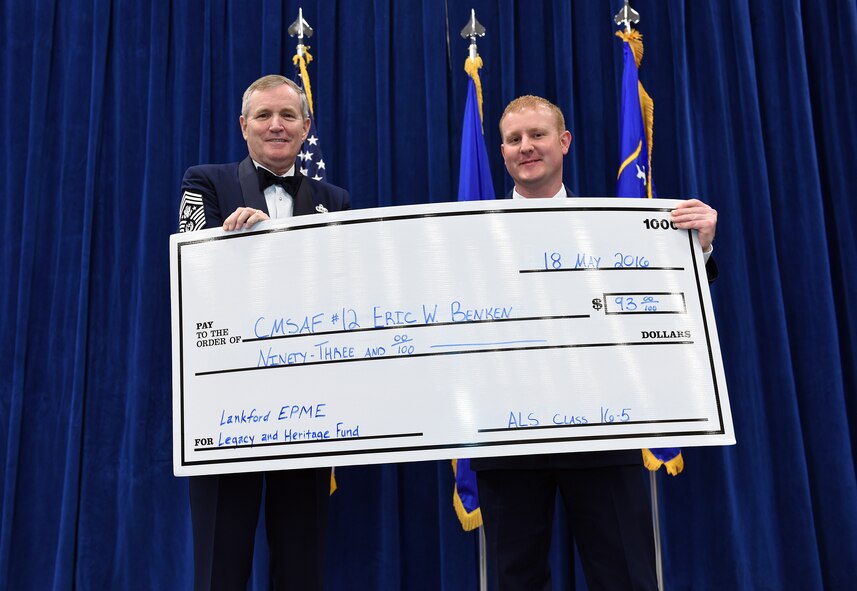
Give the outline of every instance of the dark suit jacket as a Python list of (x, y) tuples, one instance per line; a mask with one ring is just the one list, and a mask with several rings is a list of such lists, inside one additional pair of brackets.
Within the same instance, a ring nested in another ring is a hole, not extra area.
[[(471, 468), (475, 471), (484, 470), (531, 469), (535, 470), (552, 469), (580, 469), (624, 465), (642, 465), (642, 454), (639, 449), (614, 451), (565, 453), (523, 456), (484, 458), (471, 458)], [(718, 275), (718, 270), (713, 257), (709, 257), (706, 267), (707, 276), (710, 283), (714, 281)], [(574, 193), (566, 188), (567, 197), (575, 197)], [(506, 197), (510, 199), (513, 193), (509, 192)]]
[[(250, 207), (269, 213), (264, 195), (259, 186), (257, 172), (249, 156), (239, 163), (198, 165), (191, 167), (186, 171), (182, 183), (182, 210), (180, 214), (182, 230), (221, 227), (223, 220), (240, 207)], [(350, 209), (349, 193), (341, 188), (304, 177), (294, 201), (294, 216), (303, 215), (325, 211), (337, 211)], [(204, 226), (200, 223), (187, 226), (188, 220), (201, 219), (200, 206), (204, 209)], [(194, 207), (198, 215), (194, 218)]]
[[(195, 587), (209, 589), (214, 582), (226, 588), (244, 588), (252, 565), (253, 539), (259, 513), (262, 479), (251, 474), (229, 474), (214, 476), (198, 476), (190, 478), (190, 492), (193, 521)], [(265, 475), (266, 488), (271, 495), (273, 481), (276, 490), (286, 487), (288, 496), (272, 495), (282, 507), (271, 510), (273, 501), (269, 498), (266, 513), (266, 524), (271, 551), (273, 576), (284, 580), (290, 576), (297, 588), (320, 588), (320, 566), (318, 547), (326, 529), (328, 488), (325, 469), (317, 469), (315, 475), (308, 475), (309, 470), (284, 471)], [(249, 157), (239, 163), (192, 166), (183, 177), (179, 230), (184, 231), (221, 227), (224, 219), (240, 207), (250, 207), (269, 213), (254, 164)], [(294, 216), (350, 209), (349, 194), (341, 188), (304, 177), (294, 198)], [(299, 513), (284, 511), (294, 502), (308, 509)], [(297, 546), (290, 541), (292, 535), (308, 542)], [(221, 579), (212, 581), (213, 572)], [(288, 530), (282, 526), (288, 520)]]

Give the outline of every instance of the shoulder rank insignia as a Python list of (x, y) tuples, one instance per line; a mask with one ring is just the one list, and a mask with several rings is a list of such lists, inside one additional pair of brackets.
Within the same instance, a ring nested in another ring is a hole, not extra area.
[(203, 202), (201, 194), (185, 191), (182, 195), (179, 217), (179, 231), (180, 233), (202, 229), (205, 225), (205, 216)]

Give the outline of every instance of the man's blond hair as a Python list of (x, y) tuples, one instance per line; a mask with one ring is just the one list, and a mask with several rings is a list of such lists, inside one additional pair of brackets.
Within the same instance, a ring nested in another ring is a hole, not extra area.
[(555, 117), (557, 125), (557, 131), (561, 134), (566, 130), (564, 117), (560, 108), (551, 102), (544, 98), (532, 95), (525, 95), (512, 100), (506, 107), (500, 119), (499, 126), (502, 139), (502, 125), (505, 118), (509, 113), (532, 109), (544, 108), (551, 112)]

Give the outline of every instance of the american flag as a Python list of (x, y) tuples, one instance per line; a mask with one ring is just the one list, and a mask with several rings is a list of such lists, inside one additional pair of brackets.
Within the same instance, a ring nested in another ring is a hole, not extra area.
[[(326, 166), (323, 157), (320, 141), (315, 122), (313, 105), (310, 97), (310, 127), (307, 138), (304, 142), (298, 156), (299, 161), (297, 165), (299, 172), (305, 176), (318, 181), (326, 181)], [(305, 82), (302, 76), (298, 61), (295, 61), (295, 83), (306, 92), (305, 84), (310, 85), (308, 73)], [(301, 59), (300, 51), (293, 59), (297, 60)], [(313, 59), (307, 53), (306, 57), (307, 61)], [(309, 98), (311, 94), (307, 93)]]
[(298, 161), (297, 168), (303, 175), (318, 181), (326, 181), (326, 166), (324, 161), (320, 142), (316, 128), (314, 117), (310, 113), (310, 129), (307, 138), (304, 142), (298, 156)]

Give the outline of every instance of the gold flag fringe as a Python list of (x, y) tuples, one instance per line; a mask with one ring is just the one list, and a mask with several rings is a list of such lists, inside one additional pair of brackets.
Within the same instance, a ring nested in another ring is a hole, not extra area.
[(629, 43), (634, 55), (637, 68), (639, 69), (643, 56), (644, 50), (642, 40), (642, 34), (632, 28), (629, 33), (622, 30), (615, 32), (616, 36), (621, 38), (625, 42)]
[[(481, 506), (469, 514), (460, 499), (456, 486), (453, 493), (453, 504), (455, 511), (464, 531), (472, 531), (482, 526), (483, 522), (481, 512)], [(451, 460), (454, 476), (457, 472), (457, 459)]]
[(670, 475), (675, 476), (682, 472), (684, 468), (684, 462), (681, 452), (675, 457), (667, 462), (663, 462), (653, 455), (649, 449), (643, 449), (642, 452), (643, 458), (643, 462), (646, 468), (651, 471), (657, 471), (663, 464)]

